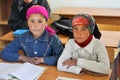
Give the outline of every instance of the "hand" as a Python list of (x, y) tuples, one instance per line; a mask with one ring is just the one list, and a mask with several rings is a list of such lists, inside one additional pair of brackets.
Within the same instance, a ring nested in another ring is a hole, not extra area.
[(34, 60), (31, 58), (26, 56), (20, 55), (19, 60), (20, 61), (25, 62), (29, 62), (34, 64)]
[(37, 64), (44, 63), (44, 61), (43, 57), (38, 58), (40, 57), (29, 57), (21, 55), (19, 58), (19, 61), (25, 62), (29, 62), (33, 64)]
[(77, 60), (73, 59), (68, 59), (64, 61), (62, 62), (64, 63), (62, 63), (64, 67), (66, 64), (68, 69), (70, 66), (77, 66)]
[(34, 57), (32, 58), (35, 65), (36, 64), (44, 63), (44, 61), (43, 57), (38, 58), (40, 57)]

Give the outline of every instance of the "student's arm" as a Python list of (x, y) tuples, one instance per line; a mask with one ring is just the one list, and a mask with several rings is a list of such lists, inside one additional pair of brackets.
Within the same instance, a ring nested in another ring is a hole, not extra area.
[(61, 54), (63, 50), (63, 46), (60, 40), (57, 36), (56, 34), (55, 37), (54, 35), (49, 44), (49, 47), (52, 49), (50, 51), (52, 52), (49, 52), (50, 56), (45, 56), (44, 59), (44, 64), (52, 65), (56, 65), (59, 57)]
[(73, 73), (78, 74), (79, 74), (82, 68), (81, 68), (77, 66), (72, 66), (68, 67), (68, 65), (64, 65), (63, 67), (63, 62), (66, 60), (71, 58), (72, 57), (72, 53), (74, 49), (74, 47), (73, 49), (74, 44), (71, 44), (69, 40), (67, 43), (68, 44), (66, 44), (62, 54), (59, 59), (57, 65), (57, 69), (60, 71), (64, 71)]
[(15, 38), (12, 42), (7, 45), (1, 52), (1, 57), (4, 61), (5, 60), (13, 62), (18, 62), (18, 59), (20, 55), (18, 52), (20, 49), (21, 51), (21, 45), (20, 47), (19, 39), (17, 38)]
[(105, 74), (109, 74), (110, 68), (110, 64), (108, 54), (105, 47), (102, 43), (98, 41), (94, 47), (92, 55), (93, 54), (95, 54), (91, 56), (96, 56), (96, 60), (85, 59), (83, 58), (79, 58), (77, 62), (77, 65), (82, 67), (82, 68), (93, 72)]

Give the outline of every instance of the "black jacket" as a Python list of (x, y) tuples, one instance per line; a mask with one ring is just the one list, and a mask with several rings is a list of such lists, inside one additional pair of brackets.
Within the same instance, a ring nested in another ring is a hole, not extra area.
[(43, 6), (48, 10), (49, 16), (50, 14), (50, 10), (51, 12), (50, 7), (47, 1), (48, 0), (34, 0), (30, 3), (28, 4), (24, 4), (26, 3), (22, 0), (14, 0), (14, 1), (11, 7), (11, 13), (8, 21), (8, 25), (11, 29), (11, 30), (15, 31), (17, 29), (24, 29), (28, 28), (26, 18), (26, 10), (33, 5), (37, 5), (35, 4)]

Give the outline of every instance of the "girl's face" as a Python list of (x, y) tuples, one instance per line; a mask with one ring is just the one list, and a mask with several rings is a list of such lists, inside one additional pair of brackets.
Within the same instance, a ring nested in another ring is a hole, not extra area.
[(77, 42), (81, 43), (85, 41), (89, 38), (90, 34), (89, 29), (88, 31), (87, 27), (82, 26), (78, 25), (75, 25), (73, 28), (73, 34), (74, 38)]
[(34, 37), (35, 38), (36, 38), (40, 37), (44, 30), (47, 25), (47, 24), (46, 20), (44, 16), (40, 14), (31, 14), (28, 19), (28, 25), (29, 29), (32, 33)]

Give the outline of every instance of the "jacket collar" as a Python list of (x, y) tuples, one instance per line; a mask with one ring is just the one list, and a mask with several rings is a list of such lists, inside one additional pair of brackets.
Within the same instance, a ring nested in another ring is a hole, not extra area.
[[(42, 41), (48, 41), (48, 33), (45, 29), (44, 32), (42, 34), (37, 40)], [(35, 40), (31, 32), (30, 31), (27, 33), (26, 42), (30, 42)]]
[(80, 47), (76, 42), (75, 45), (75, 50), (80, 49), (84, 49), (90, 53), (91, 54), (92, 54), (95, 43), (95, 38), (93, 36), (93, 38), (89, 44), (85, 47), (84, 48)]

